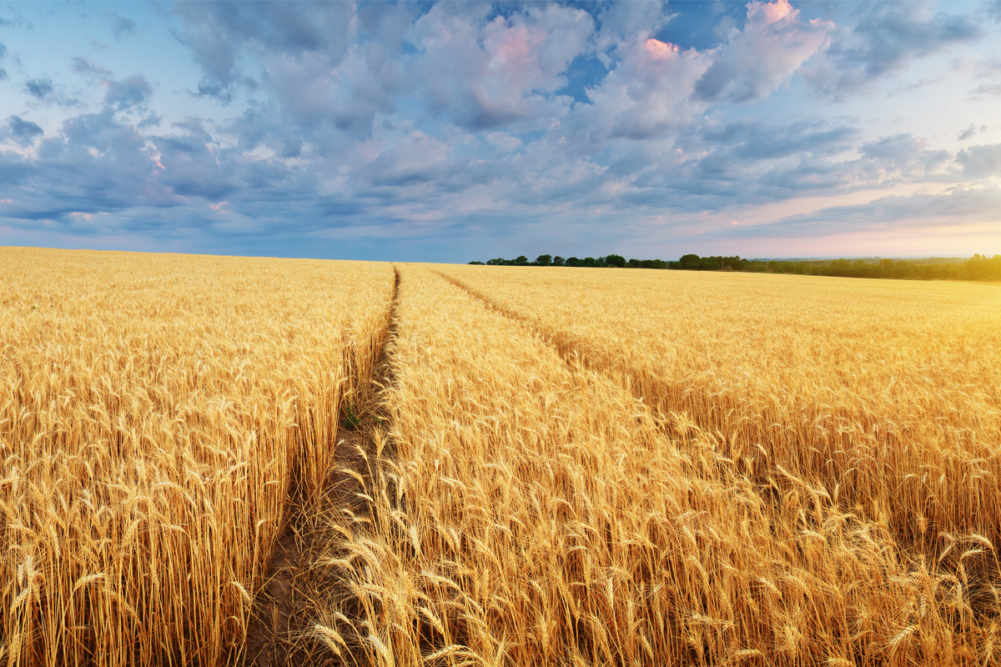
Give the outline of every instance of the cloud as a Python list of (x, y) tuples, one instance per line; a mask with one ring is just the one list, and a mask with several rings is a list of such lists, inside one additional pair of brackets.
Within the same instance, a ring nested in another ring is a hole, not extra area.
[[(7, 49), (5, 45), (0, 41), (0, 64), (2, 64), (6, 57), (7, 53)], [(9, 77), (6, 71), (3, 67), (0, 67), (0, 81), (7, 80)]]
[(808, 59), (824, 47), (834, 24), (827, 21), (816, 20), (807, 22), (799, 19), (799, 10), (794, 9), (787, 0), (778, 0), (772, 3), (748, 2), (747, 21), (742, 31), (731, 30), (727, 43), (708, 69), (695, 84), (694, 91), (697, 98), (708, 101), (745, 102), (763, 98), (772, 92)]
[(684, 50), (675, 45), (652, 38), (640, 38), (629, 44), (622, 44), (615, 50), (620, 59), (599, 84), (586, 92), (591, 104), (575, 106), (571, 114), (561, 123), (567, 142), (578, 149), (578, 154), (601, 150), (610, 140), (623, 139), (637, 141), (669, 136), (696, 121), (703, 111), (705, 105), (691, 102), (691, 92), (695, 81), (704, 73), (710, 62), (709, 57), (692, 49)]
[(951, 158), (949, 153), (941, 149), (936, 150), (928, 148), (927, 142), (911, 134), (900, 134), (864, 144), (860, 147), (860, 151), (866, 159), (860, 166), (869, 182), (885, 182), (902, 178), (924, 178), (937, 167)]
[(864, 204), (828, 207), (812, 213), (789, 216), (772, 223), (736, 228), (731, 231), (730, 236), (785, 238), (820, 237), (838, 234), (873, 231), (913, 231), (931, 227), (956, 227), (968, 225), (972, 222), (998, 221), (1001, 208), (1001, 192), (997, 188), (977, 189), (958, 188), (947, 194), (933, 194), (923, 193), (907, 196), (882, 197)]
[(237, 139), (240, 149), (249, 152), (262, 145), (286, 158), (298, 157), (302, 152), (304, 140), (296, 125), (283, 115), (278, 105), (274, 103), (261, 103), (256, 101), (249, 104), (247, 110), (239, 116), (231, 120), (224, 126), (226, 131)]
[(200, 197), (213, 201), (223, 200), (238, 189), (239, 176), (236, 169), (227, 168), (227, 155), (216, 148), (212, 137), (201, 119), (190, 119), (173, 125), (185, 132), (180, 135), (166, 135), (155, 138), (154, 142), (161, 155), (159, 159), (164, 169), (158, 175), (159, 182), (170, 188), (172, 192), (185, 197)]
[(105, 105), (121, 110), (144, 105), (152, 95), (152, 87), (142, 75), (135, 75), (119, 81), (105, 81), (108, 89), (105, 98)]
[(832, 126), (816, 121), (802, 121), (781, 126), (749, 121), (722, 124), (711, 122), (706, 123), (702, 135), (704, 140), (727, 152), (727, 159), (746, 160), (772, 160), (805, 153), (814, 156), (825, 156), (836, 155), (850, 150), (859, 133), (856, 128), (844, 124)]
[(135, 107), (144, 107), (153, 94), (152, 87), (143, 75), (134, 75), (121, 80), (114, 80), (112, 71), (84, 57), (73, 57), (71, 61), (71, 70), (75, 73), (99, 81), (106, 89), (104, 100), (105, 106), (122, 111)]
[(597, 16), (598, 30), (595, 36), (596, 48), (600, 56), (604, 58), (607, 66), (612, 62), (610, 57), (604, 54), (605, 51), (616, 49), (620, 45), (642, 41), (656, 34), (661, 28), (672, 20), (672, 16), (668, 12), (667, 2), (655, 1), (624, 2), (610, 3), (603, 6)]
[(975, 178), (987, 177), (1001, 174), (1001, 144), (975, 146), (958, 152), (957, 161), (962, 166), (965, 173)]
[(929, 2), (910, 1), (885, 3), (864, 3), (856, 25), (852, 27), (840, 27), (832, 32), (830, 45), (821, 61), (803, 73), (819, 93), (838, 99), (869, 87), (876, 81), (892, 73), (902, 71), (913, 61), (939, 52), (952, 45), (979, 39), (985, 33), (971, 18), (940, 13), (932, 15)]
[(103, 13), (111, 27), (112, 33), (116, 41), (120, 41), (123, 36), (127, 36), (135, 33), (138, 26), (136, 22), (111, 11)]
[(33, 97), (39, 100), (44, 100), (54, 92), (53, 82), (50, 78), (44, 76), (26, 81), (23, 88)]
[(418, 19), (405, 37), (419, 52), (411, 69), (414, 79), (420, 82), (418, 88), (433, 114), (446, 117), (465, 129), (472, 131), (489, 130), (549, 116), (568, 103), (553, 95), (567, 83), (561, 75), (575, 58), (585, 52), (594, 27), (593, 18), (585, 11), (556, 5), (534, 6), (507, 16), (488, 17), (486, 5), (467, 6), (440, 4)]
[[(9, 219), (25, 221), (29, 226), (39, 220), (59, 221), (72, 227), (71, 213), (123, 212), (141, 206), (172, 206), (178, 203), (176, 197), (158, 181), (157, 170), (153, 161), (154, 149), (129, 125), (118, 122), (109, 109), (96, 114), (84, 114), (65, 120), (57, 134), (42, 138), (36, 149), (37, 157), (27, 159), (9, 151), (0, 153), (0, 178), (5, 179), (12, 170), (19, 175), (10, 183), (17, 188), (16, 204), (3, 213)], [(28, 127), (28, 135), (38, 133)]]
[(953, 62), (953, 70), (954, 74), (971, 76), (975, 80), (984, 81), (970, 92), (975, 98), (992, 97), (1001, 95), (1001, 60), (994, 58), (956, 58)]
[(334, 67), (347, 51), (353, 9), (351, 3), (308, 3), (297, 5), (268, 3), (180, 2), (173, 7), (183, 26), (183, 32), (177, 35), (190, 48), (204, 76), (198, 87), (198, 94), (226, 101), (231, 100), (236, 88), (240, 86), (252, 89), (256, 86), (256, 78), (242, 71), (240, 60), (245, 52), (261, 61), (278, 55), (301, 61), (322, 61), (325, 67)]
[[(955, 157), (905, 125), (886, 137), (887, 108), (854, 109), (862, 118), (839, 117), (798, 84), (778, 98), (767, 99), (801, 72), (843, 67), (848, 75), (879, 55), (874, 38), (848, 60), (846, 36), (826, 20), (812, 21), (785, 0), (733, 5), (722, 18), (706, 7), (696, 19), (661, 3), (554, 4), (178, 3), (161, 11), (178, 30), (175, 48), (198, 66), (183, 95), (161, 100), (147, 71), (130, 71), (113, 51), (69, 61), (76, 85), (104, 98), (89, 108), (50, 110), (43, 129), (21, 115), (3, 120), (0, 179), (11, 190), (0, 219), (27, 228), (40, 223), (81, 235), (114, 228), (125, 237), (170, 238), (191, 232), (212, 248), (314, 252), (318, 238), (341, 241), (396, 236), (424, 242), (477, 233), (485, 244), (543, 229), (563, 237), (627, 235), (644, 220), (695, 220), (726, 210), (760, 206), (776, 210), (802, 197), (857, 198), (863, 190), (928, 182), (962, 184), (998, 175), (999, 153), (994, 146), (968, 146)], [(39, 77), (40, 98), (19, 83), (16, 95), (27, 110), (58, 99), (72, 88), (65, 79)], [(947, 18), (901, 6), (871, 10), (866, 4), (859, 14), (887, 23), (898, 14), (919, 25), (949, 25)], [(986, 127), (962, 128), (981, 111), (943, 125), (933, 141), (988, 142)], [(921, 56), (924, 46), (906, 41), (901, 60), (883, 56), (886, 74)], [(838, 221), (787, 221), (790, 233), (823, 233)], [(861, 224), (881, 225), (881, 214), (842, 209)], [(935, 31), (929, 53), (952, 43)], [(989, 60), (965, 74), (986, 77)], [(855, 39), (869, 34), (862, 25), (848, 29)], [(833, 38), (841, 46), (833, 56), (825, 52)], [(882, 212), (904, 211), (903, 206), (885, 204)], [(685, 41), (695, 27), (700, 39)]]
[(33, 144), (35, 138), (45, 133), (41, 127), (30, 121), (24, 120), (17, 116), (9, 116), (7, 123), (7, 129), (4, 134), (11, 138), (14, 142), (23, 147)]
[(85, 57), (72, 57), (70, 67), (73, 72), (79, 75), (94, 78), (100, 80), (106, 80), (113, 77), (113, 72), (109, 69), (99, 65), (90, 59)]
[(511, 152), (516, 150), (523, 144), (522, 140), (510, 134), (503, 132), (492, 132), (487, 134), (485, 138), (487, 142), (506, 152)]

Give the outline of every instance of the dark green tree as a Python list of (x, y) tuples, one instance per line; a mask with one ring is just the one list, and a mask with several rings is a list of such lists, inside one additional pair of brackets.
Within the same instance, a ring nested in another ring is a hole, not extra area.
[(696, 270), (700, 267), (701, 259), (697, 254), (686, 254), (681, 257), (679, 261), (682, 269), (694, 269)]

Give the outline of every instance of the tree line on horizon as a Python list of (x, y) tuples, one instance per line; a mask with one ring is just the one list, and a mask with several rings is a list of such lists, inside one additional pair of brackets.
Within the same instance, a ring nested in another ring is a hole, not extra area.
[(977, 254), (963, 262), (955, 262), (940, 258), (921, 261), (885, 259), (781, 260), (748, 259), (737, 256), (728, 257), (722, 256), (701, 257), (695, 254), (686, 254), (676, 261), (656, 259), (627, 259), (620, 255), (612, 254), (596, 258), (561, 257), (545, 254), (530, 262), (524, 254), (514, 259), (495, 258), (486, 262), (472, 261), (471, 265), (526, 266), (551, 266), (667, 269), (672, 270), (763, 272), (842, 277), (906, 279), (1001, 280), (1001, 255), (988, 256)]

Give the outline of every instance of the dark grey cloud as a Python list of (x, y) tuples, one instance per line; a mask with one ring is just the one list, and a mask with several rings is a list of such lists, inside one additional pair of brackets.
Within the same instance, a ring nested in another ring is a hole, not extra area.
[(913, 61), (936, 53), (952, 45), (979, 39), (984, 33), (972, 17), (931, 12), (930, 2), (913, 0), (882, 3), (862, 3), (855, 27), (841, 27), (832, 33), (832, 41), (820, 63), (804, 72), (819, 93), (836, 98), (864, 89), (877, 80), (891, 73), (901, 71)]
[(36, 138), (44, 133), (41, 127), (34, 123), (23, 119), (15, 115), (8, 118), (7, 127), (5, 134), (13, 140), (16, 144), (23, 146), (27, 146), (32, 144)]
[(54, 93), (54, 88), (52, 80), (49, 77), (43, 76), (26, 81), (24, 85), (25, 91), (33, 97), (39, 100), (44, 100)]

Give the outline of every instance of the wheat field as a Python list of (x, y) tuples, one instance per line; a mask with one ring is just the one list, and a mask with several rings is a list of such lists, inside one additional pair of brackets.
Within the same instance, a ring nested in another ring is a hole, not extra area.
[(112, 664), (254, 664), (247, 638), (281, 532), (294, 518), (303, 538), (292, 634), (284, 640), (303, 665), (992, 665), (1001, 660), (1001, 486), (1001, 291), (996, 285), (666, 271), (352, 263), (4, 249), (0, 253), (0, 554), (0, 659), (9, 665)]
[(0, 660), (9, 665), (78, 665), (220, 664), (240, 658), (254, 597), (287, 513), (292, 484), (308, 494), (318, 488), (328, 467), (342, 399), (371, 373), (371, 362), (361, 358), (385, 336), (394, 276), (388, 265), (4, 249), (0, 256), (0, 555)]

